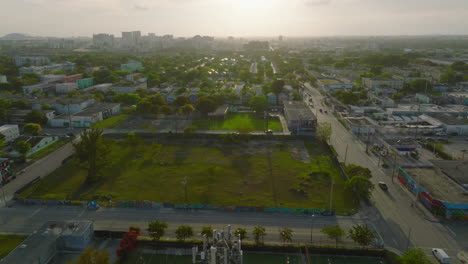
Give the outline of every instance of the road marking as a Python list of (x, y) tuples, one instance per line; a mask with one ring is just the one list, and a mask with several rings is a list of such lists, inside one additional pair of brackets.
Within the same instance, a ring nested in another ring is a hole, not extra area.
[(446, 228), (456, 237), (457, 236), (455, 232), (449, 227), (447, 226)]

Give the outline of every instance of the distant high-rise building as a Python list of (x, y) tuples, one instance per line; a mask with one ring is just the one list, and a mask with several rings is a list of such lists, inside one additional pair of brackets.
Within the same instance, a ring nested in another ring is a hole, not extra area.
[(283, 36), (281, 34), (278, 38), (279, 41), (283, 41)]
[(125, 47), (136, 47), (141, 41), (141, 32), (139, 31), (134, 31), (130, 32), (122, 32), (122, 45)]
[(114, 47), (115, 42), (114, 37), (114, 35), (105, 34), (101, 33), (102, 34), (93, 34), (93, 42), (94, 46), (101, 48), (109, 48)]

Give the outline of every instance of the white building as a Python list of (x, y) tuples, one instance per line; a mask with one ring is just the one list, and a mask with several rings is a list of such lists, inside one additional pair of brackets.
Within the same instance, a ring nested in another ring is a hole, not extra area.
[(8, 83), (7, 78), (5, 75), (0, 75), (0, 83)]
[(77, 83), (58, 83), (60, 84), (56, 84), (55, 89), (56, 93), (61, 94), (65, 94), (69, 92), (74, 90), (78, 90), (78, 86)]
[(362, 82), (364, 87), (371, 90), (390, 89), (392, 89), (399, 90), (403, 88), (404, 83), (403, 81), (388, 77), (374, 77), (370, 78), (362, 78)]
[(62, 101), (57, 102), (52, 105), (58, 114), (67, 114), (71, 113), (72, 114), (80, 112), (89, 107), (95, 103), (95, 99), (83, 99), (81, 100), (65, 99)]
[(54, 86), (50, 83), (44, 82), (46, 83), (41, 83), (33, 85), (28, 86), (24, 86), (22, 87), (24, 95), (29, 95), (37, 91), (38, 92), (45, 92), (50, 88)]
[(17, 66), (22, 66), (27, 64), (35, 66), (39, 66), (46, 65), (50, 63), (50, 59), (48, 57), (40, 56), (18, 56), (14, 58), (16, 67)]
[(20, 136), (19, 129), (18, 125), (2, 125), (4, 126), (0, 126), (0, 134), (1, 134), (5, 137), (4, 140), (5, 142), (9, 142), (13, 141)]
[(87, 128), (92, 126), (92, 125), (105, 119), (120, 114), (120, 104), (110, 103), (102, 104), (94, 105), (82, 111), (70, 115), (66, 114), (58, 116), (48, 121), (51, 127), (70, 127), (70, 121), (72, 127), (81, 128)]

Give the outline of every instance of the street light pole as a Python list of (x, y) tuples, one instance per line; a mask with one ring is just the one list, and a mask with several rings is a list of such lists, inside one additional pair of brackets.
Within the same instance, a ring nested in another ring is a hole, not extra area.
[(314, 223), (314, 219), (315, 215), (313, 213), (312, 216), (311, 227), (310, 242), (311, 246), (313, 243), (313, 235)]
[(331, 184), (330, 199), (330, 213), (332, 212), (333, 196), (334, 180), (332, 180)]
[(346, 147), (345, 154), (344, 163), (346, 166), (347, 156), (349, 144), (347, 144)]

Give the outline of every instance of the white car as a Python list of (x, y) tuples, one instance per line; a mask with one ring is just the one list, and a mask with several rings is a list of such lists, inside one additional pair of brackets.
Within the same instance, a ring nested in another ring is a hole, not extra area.
[(439, 136), (447, 136), (447, 133), (443, 132), (438, 132), (434, 135)]

